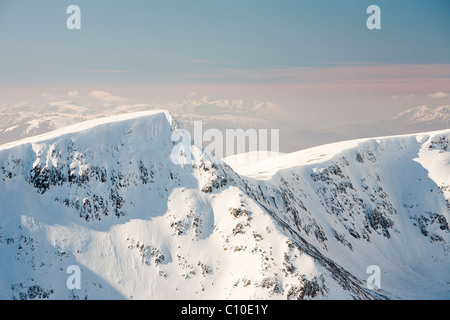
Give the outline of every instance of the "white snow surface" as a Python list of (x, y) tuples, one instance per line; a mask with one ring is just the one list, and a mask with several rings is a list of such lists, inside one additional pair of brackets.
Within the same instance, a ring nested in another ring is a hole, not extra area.
[[(0, 146), (0, 286), (0, 299), (390, 299), (450, 299), (450, 244), (449, 217), (450, 181), (448, 138), (450, 130), (414, 135), (357, 140), (318, 147), (262, 161), (251, 168), (240, 167), (237, 173), (224, 162), (195, 145), (191, 147), (193, 158), (183, 165), (173, 163), (170, 157), (178, 143), (171, 140), (173, 132), (183, 128), (167, 111), (150, 111), (99, 119)], [(366, 285), (367, 266), (378, 265), (381, 271), (381, 289), (369, 290)], [(66, 269), (73, 264), (81, 267), (81, 289), (68, 289)]]

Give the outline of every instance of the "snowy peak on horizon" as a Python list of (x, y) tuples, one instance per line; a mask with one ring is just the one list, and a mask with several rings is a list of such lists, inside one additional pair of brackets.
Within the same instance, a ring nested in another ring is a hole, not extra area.
[(13, 105), (0, 105), (0, 145), (47, 132), (84, 121), (121, 114), (164, 109), (169, 111), (182, 121), (186, 129), (193, 133), (195, 121), (201, 121), (204, 131), (211, 129), (217, 129), (224, 133), (228, 129), (280, 129), (280, 152), (288, 153), (333, 142), (365, 137), (382, 136), (439, 130), (449, 128), (448, 106), (435, 107), (431, 106), (421, 106), (405, 111), (390, 119), (366, 123), (357, 123), (332, 127), (324, 127), (320, 120), (309, 121), (306, 114), (298, 115), (278, 104), (267, 101), (232, 99), (220, 99), (209, 97), (201, 97), (193, 93), (183, 99), (164, 104), (154, 103), (134, 103), (125, 99), (112, 103), (101, 101), (86, 101), (82, 102), (66, 100), (51, 102), (40, 105), (29, 102), (25, 102)]
[(283, 108), (275, 103), (259, 101), (249, 101), (233, 99), (226, 99), (220, 100), (205, 96), (199, 99), (193, 99), (193, 97), (187, 98), (184, 100), (174, 104), (174, 110), (180, 109), (180, 111), (193, 113), (197, 114), (214, 115), (238, 113), (259, 112), (282, 112)]
[(122, 114), (165, 109), (176, 115), (190, 128), (197, 119), (204, 122), (206, 126), (214, 125), (221, 129), (239, 127), (253, 127), (260, 128), (277, 127), (270, 119), (274, 113), (283, 114), (283, 108), (271, 102), (255, 101), (248, 101), (236, 99), (214, 99), (210, 97), (197, 97), (192, 95), (182, 100), (169, 103), (163, 105), (156, 103), (127, 103), (123, 101), (115, 103), (100, 103), (90, 102), (85, 104), (67, 100), (51, 102), (43, 105), (37, 105), (28, 101), (12, 105), (0, 105), (0, 144), (11, 142), (24, 138), (29, 137), (88, 120)]
[(402, 112), (393, 118), (394, 120), (403, 124), (403, 125), (407, 125), (428, 124), (428, 125), (437, 124), (450, 125), (450, 105), (436, 106), (422, 105)]
[[(450, 189), (448, 131), (423, 135), (414, 135), (355, 141), (339, 145), (327, 156), (324, 151), (328, 146), (319, 147), (308, 154), (295, 153), (280, 156), (285, 162), (284, 168), (265, 178), (240, 176), (224, 162), (195, 145), (190, 148), (193, 158), (179, 164), (172, 161), (174, 155), (185, 156), (187, 150), (180, 147), (182, 142), (171, 138), (183, 126), (166, 111), (152, 111), (94, 120), (19, 142), (0, 149), (0, 216), (0, 246), (2, 270), (0, 277), (0, 299), (325, 299), (450, 298), (448, 278), (450, 242), (449, 217)], [(72, 265), (81, 267), (81, 289), (68, 289), (66, 269)], [(367, 288), (367, 267), (374, 265), (381, 269), (381, 289)]]

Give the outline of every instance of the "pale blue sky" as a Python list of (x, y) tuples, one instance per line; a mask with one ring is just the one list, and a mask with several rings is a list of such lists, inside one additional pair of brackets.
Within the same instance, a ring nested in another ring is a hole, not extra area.
[[(326, 112), (332, 120), (339, 116), (331, 111), (338, 109), (343, 120), (353, 116), (355, 121), (379, 116), (385, 112), (393, 113), (422, 104), (450, 104), (450, 0), (444, 0), (210, 0), (11, 0), (0, 0), (0, 94), (5, 98), (30, 99), (29, 95), (39, 96), (43, 93), (53, 93), (61, 98), (70, 90), (78, 90), (81, 96), (91, 90), (101, 89), (135, 102), (151, 102), (160, 98), (169, 101), (192, 92), (222, 98), (267, 100), (322, 117)], [(367, 30), (367, 7), (373, 3), (381, 7), (381, 30)], [(68, 30), (66, 7), (76, 3), (81, 9), (81, 30)]]
[[(422, 64), (435, 64), (450, 63), (450, 1), (446, 0), (381, 0), (377, 1), (353, 0), (280, 0), (166, 0), (162, 1), (84, 0), (0, 0), (0, 84), (8, 86), (34, 86), (38, 80), (40, 85), (53, 86), (139, 85), (200, 81), (194, 75), (220, 70), (235, 69), (246, 70), (335, 65), (350, 63)], [(371, 4), (380, 5), (382, 12), (382, 30), (369, 31), (366, 27), (366, 8)], [(69, 31), (66, 27), (66, 7), (75, 3), (81, 7), (82, 30)], [(245, 82), (257, 81), (237, 74), (234, 79), (213, 79), (219, 83), (224, 81)]]

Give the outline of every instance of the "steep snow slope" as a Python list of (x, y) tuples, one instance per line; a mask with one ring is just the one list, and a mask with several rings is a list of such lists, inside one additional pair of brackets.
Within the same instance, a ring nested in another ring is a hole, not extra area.
[[(176, 143), (171, 140), (172, 133), (182, 127), (166, 112), (144, 112), (92, 121), (0, 147), (0, 217), (0, 298), (11, 299), (57, 298), (61, 299), (132, 298), (308, 298), (316, 297), (337, 298), (372, 298), (381, 296), (364, 288), (363, 283), (318, 253), (310, 255), (312, 249), (279, 225), (256, 200), (246, 181), (241, 179), (224, 162), (210, 157), (196, 146), (191, 147), (195, 158), (182, 167), (169, 160)], [(67, 268), (72, 265), (81, 266), (81, 289), (67, 289)]]
[(240, 174), (252, 177), (253, 183), (272, 199), (268, 204), (278, 218), (288, 224), (301, 234), (323, 254), (359, 278), (365, 278), (367, 265), (378, 265), (381, 270), (381, 288), (397, 297), (416, 299), (450, 298), (450, 233), (449, 229), (450, 185), (448, 137), (450, 130), (415, 135), (355, 140), (313, 148), (237, 169)]
[[(0, 298), (13, 299), (182, 298), (195, 299), (252, 298), (289, 299), (312, 298), (371, 298), (448, 297), (448, 176), (447, 133), (350, 142), (343, 145), (328, 146), (311, 159), (301, 153), (281, 156), (279, 172), (267, 163), (265, 179), (240, 177), (228, 165), (194, 145), (190, 148), (194, 157), (181, 166), (171, 161), (174, 150), (186, 155), (178, 140), (172, 141), (173, 133), (183, 132), (181, 125), (167, 112), (155, 111), (98, 119), (0, 147), (0, 274)], [(365, 286), (367, 265), (379, 265), (382, 271), (381, 290), (368, 290)], [(81, 266), (81, 289), (67, 289), (67, 270), (70, 265)]]

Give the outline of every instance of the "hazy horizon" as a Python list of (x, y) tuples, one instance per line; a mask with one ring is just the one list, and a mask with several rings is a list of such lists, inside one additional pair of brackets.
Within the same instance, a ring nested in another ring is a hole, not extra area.
[[(381, 30), (369, 30), (366, 25), (368, 7), (374, 3), (367, 1), (259, 1), (135, 1), (131, 4), (123, 1), (75, 1), (80, 9), (81, 30), (68, 30), (66, 8), (74, 3), (67, 1), (0, 0), (0, 38), (2, 45), (0, 64), (0, 105), (4, 113), (16, 113), (18, 105), (29, 105), (29, 113), (56, 102), (71, 101), (87, 108), (86, 113), (102, 112), (103, 108), (137, 104), (156, 105), (169, 109), (187, 99), (198, 101), (205, 97), (218, 101), (230, 100), (264, 103), (277, 106), (269, 110), (228, 110), (227, 126), (238, 126), (242, 123), (266, 124), (279, 129), (286, 139), (311, 140), (311, 145), (335, 139), (370, 135), (381, 131), (364, 129), (362, 124), (387, 121), (402, 112), (421, 105), (439, 106), (450, 105), (450, 44), (448, 40), (450, 2), (442, 0), (430, 4), (423, 1), (393, 1), (382, 0), (375, 2), (381, 9)], [(209, 116), (218, 118), (210, 126), (223, 127), (223, 116), (210, 107)], [(204, 117), (204, 106), (197, 119)], [(288, 150), (297, 150), (294, 143)], [(234, 114), (236, 122), (229, 121)], [(306, 146), (302, 141), (298, 148)]]

